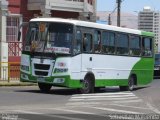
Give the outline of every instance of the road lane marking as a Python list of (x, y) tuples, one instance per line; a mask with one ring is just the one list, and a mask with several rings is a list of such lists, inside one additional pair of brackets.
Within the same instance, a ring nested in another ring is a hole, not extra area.
[(40, 115), (48, 117), (54, 117), (68, 120), (87, 120), (85, 119), (84, 119), (72, 117), (63, 116), (63, 114), (59, 115), (49, 115), (42, 113), (38, 112), (34, 112), (22, 110), (14, 110), (15, 112), (24, 113), (22, 114), (27, 114)]
[[(48, 108), (51, 110), (57, 110), (61, 111), (70, 112), (73, 114), (73, 113), (78, 114), (83, 114), (90, 115), (94, 115), (102, 117), (106, 117), (106, 115), (98, 114), (91, 112), (86, 112), (74, 110), (68, 109), (67, 110), (68, 106), (67, 108), (66, 107), (63, 108)], [(83, 108), (87, 108), (85, 107), (89, 108), (91, 107), (84, 106), (86, 107), (82, 106)], [(64, 108), (65, 108), (66, 108), (65, 110)]]
[(95, 113), (87, 112), (79, 111), (67, 109), (57, 108), (47, 108), (50, 110), (56, 110), (69, 112), (74, 113), (82, 114), (86, 114), (97, 115)]
[(149, 103), (148, 102), (146, 103), (147, 105), (150, 109), (151, 110), (156, 113), (159, 114), (160, 114), (160, 111), (156, 108), (154, 107)]
[(37, 112), (28, 111), (24, 110), (12, 110), (12, 111), (20, 113), (29, 114), (39, 115), (43, 115), (43, 113)]
[(138, 100), (133, 100), (121, 101), (113, 101), (113, 103), (133, 103), (131, 102), (135, 103), (139, 102), (143, 102), (143, 100), (141, 99), (136, 99)]
[(143, 113), (131, 111), (126, 110), (128, 111), (125, 110), (122, 110), (110, 108), (96, 107), (89, 107), (91, 108), (105, 111), (109, 111), (122, 113), (131, 114), (145, 114)]
[(108, 104), (110, 105), (122, 107), (132, 108), (141, 109), (148, 110), (150, 108), (146, 108), (142, 107), (144, 108), (140, 107), (130, 106), (126, 105), (114, 104)]

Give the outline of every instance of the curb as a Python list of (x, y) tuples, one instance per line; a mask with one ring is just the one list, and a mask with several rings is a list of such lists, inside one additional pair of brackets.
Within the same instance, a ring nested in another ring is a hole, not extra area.
[(3, 83), (0, 82), (0, 87), (11, 86), (37, 86), (37, 84), (35, 83), (20, 83), (22, 82), (15, 83), (11, 83), (3, 82), (5, 83), (1, 82)]

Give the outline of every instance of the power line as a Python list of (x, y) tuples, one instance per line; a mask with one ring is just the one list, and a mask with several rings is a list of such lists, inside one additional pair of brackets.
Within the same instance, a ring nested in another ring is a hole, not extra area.
[[(108, 24), (111, 25), (111, 14), (113, 14), (117, 10), (117, 26), (120, 26), (120, 8), (121, 6), (120, 6), (122, 2), (124, 2), (124, 0), (117, 0), (117, 7), (115, 7), (115, 9), (111, 13), (109, 13), (109, 15), (108, 15)], [(117, 9), (118, 9), (118, 10)]]
[(108, 19), (108, 24), (111, 25), (111, 14), (112, 14), (116, 11), (117, 7), (110, 13), (109, 12)]

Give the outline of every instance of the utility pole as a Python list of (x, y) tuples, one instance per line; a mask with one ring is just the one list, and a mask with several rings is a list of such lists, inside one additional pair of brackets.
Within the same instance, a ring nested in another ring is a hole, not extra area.
[(111, 14), (109, 14), (108, 19), (108, 25), (111, 25)]
[(121, 0), (117, 0), (117, 26), (121, 27), (120, 26), (120, 18), (121, 14), (120, 16), (121, 10), (121, 3), (122, 1)]

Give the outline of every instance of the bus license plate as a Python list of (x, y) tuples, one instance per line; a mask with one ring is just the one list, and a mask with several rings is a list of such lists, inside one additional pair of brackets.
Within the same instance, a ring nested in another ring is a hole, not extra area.
[(43, 77), (39, 77), (38, 76), (37, 81), (44, 82), (45, 82), (45, 78)]

